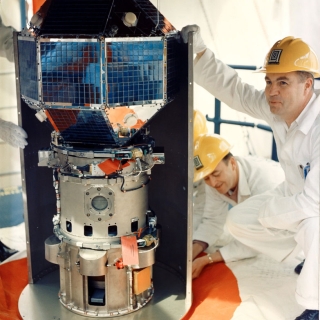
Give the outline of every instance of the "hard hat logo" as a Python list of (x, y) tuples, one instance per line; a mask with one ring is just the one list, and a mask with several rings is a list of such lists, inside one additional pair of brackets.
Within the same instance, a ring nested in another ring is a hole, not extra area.
[(272, 49), (268, 62), (268, 64), (279, 64), (279, 62), (282, 51), (281, 49), (274, 49), (273, 51)]
[(194, 146), (194, 182), (198, 181), (208, 175), (212, 173), (221, 160), (230, 152), (231, 146), (226, 140), (219, 135), (215, 134), (202, 134), (195, 139)]
[(198, 170), (204, 167), (203, 166), (203, 165), (201, 161), (199, 156), (198, 155), (194, 157), (194, 166), (196, 170)]
[(320, 71), (318, 58), (312, 48), (300, 38), (295, 38), (290, 36), (276, 42), (267, 54), (262, 68), (261, 68), (254, 72), (271, 73), (285, 73), (299, 71), (303, 71), (312, 74), (314, 78), (320, 77)]

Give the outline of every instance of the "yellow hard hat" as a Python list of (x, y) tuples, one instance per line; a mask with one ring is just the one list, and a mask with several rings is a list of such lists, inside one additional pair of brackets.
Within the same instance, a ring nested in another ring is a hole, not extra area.
[(207, 133), (208, 131), (206, 124), (206, 119), (203, 114), (199, 111), (198, 110), (194, 110), (193, 116), (194, 134), (194, 142), (199, 135)]
[(276, 42), (270, 50), (267, 55), (265, 59), (263, 67), (256, 72), (271, 73), (284, 73), (296, 71), (303, 71), (311, 73), (316, 78), (320, 76), (319, 64), (318, 59), (315, 53), (310, 46), (301, 39), (290, 36)]
[(197, 137), (194, 143), (194, 182), (195, 182), (203, 178), (213, 172), (221, 160), (230, 152), (231, 146), (224, 138), (217, 134), (205, 134)]

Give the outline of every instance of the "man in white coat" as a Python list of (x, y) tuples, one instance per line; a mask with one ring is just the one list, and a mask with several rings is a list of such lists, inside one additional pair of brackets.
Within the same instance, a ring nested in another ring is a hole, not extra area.
[[(195, 164), (194, 175), (194, 182), (204, 181), (204, 197), (194, 197), (194, 217), (201, 216), (200, 222), (194, 221), (193, 244), (193, 262), (192, 275), (194, 279), (199, 276), (203, 268), (208, 264), (222, 261), (229, 262), (256, 256), (258, 252), (250, 248), (233, 239), (231, 235), (223, 229), (228, 215), (229, 208), (235, 206), (253, 196), (275, 188), (284, 180), (284, 173), (279, 163), (271, 160), (253, 156), (241, 157), (234, 157), (230, 152), (231, 146), (222, 136), (215, 134), (205, 134), (199, 136), (194, 143), (194, 160)], [(204, 250), (209, 254), (196, 258)], [(204, 204), (202, 208), (200, 204)]]
[(251, 198), (230, 210), (226, 224), (229, 231), (238, 241), (254, 250), (268, 255), (279, 261), (282, 261), (296, 255), (297, 251), (303, 250), (305, 257), (304, 265), (297, 280), (296, 293), (297, 302), (307, 309), (295, 320), (318, 320), (319, 314), (319, 204), (320, 132), (320, 101), (319, 92), (314, 90), (314, 79), (320, 76), (318, 60), (313, 50), (303, 40), (289, 37), (276, 42), (267, 55), (261, 72), (265, 73), (265, 90), (261, 91), (241, 81), (236, 71), (215, 58), (214, 53), (207, 49), (201, 37), (199, 27), (194, 25), (185, 27), (181, 31), (183, 41), (187, 42), (189, 32), (194, 32), (194, 51), (197, 55), (194, 66), (195, 81), (219, 99), (232, 108), (264, 120), (273, 128), (279, 161), (285, 173), (285, 181), (274, 190)]

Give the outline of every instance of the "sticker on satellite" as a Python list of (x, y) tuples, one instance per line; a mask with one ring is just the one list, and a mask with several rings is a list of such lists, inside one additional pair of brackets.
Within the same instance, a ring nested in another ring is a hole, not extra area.
[(198, 155), (194, 157), (194, 165), (196, 169), (197, 170), (198, 170), (203, 167), (203, 165), (201, 161), (199, 156)]
[(280, 57), (282, 52), (282, 49), (274, 49), (270, 54), (268, 64), (279, 64)]

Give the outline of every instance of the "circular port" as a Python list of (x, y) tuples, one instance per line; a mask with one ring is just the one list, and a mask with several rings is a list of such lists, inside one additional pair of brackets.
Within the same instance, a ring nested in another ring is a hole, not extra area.
[(96, 210), (99, 211), (105, 210), (108, 206), (108, 201), (105, 197), (101, 196), (97, 196), (93, 198), (91, 202), (92, 207)]

